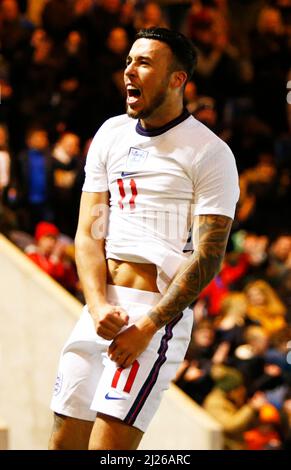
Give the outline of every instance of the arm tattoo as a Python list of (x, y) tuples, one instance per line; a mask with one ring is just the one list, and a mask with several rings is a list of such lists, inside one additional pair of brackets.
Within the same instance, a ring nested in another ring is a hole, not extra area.
[(227, 242), (232, 222), (230, 218), (219, 215), (202, 215), (195, 218), (193, 231), (194, 241), (197, 242), (197, 248), (192, 255), (180, 269), (172, 281), (166, 293), (157, 305), (150, 310), (148, 315), (159, 328), (170, 322), (174, 318), (196, 299), (200, 293), (208, 284), (219, 271), (225, 252)]

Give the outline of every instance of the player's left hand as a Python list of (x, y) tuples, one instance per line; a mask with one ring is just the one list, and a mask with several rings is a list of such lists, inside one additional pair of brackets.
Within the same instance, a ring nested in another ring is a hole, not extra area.
[(147, 347), (157, 329), (157, 328), (148, 318), (143, 322), (138, 322), (130, 326), (125, 330), (117, 334), (108, 349), (109, 358), (116, 363), (119, 367), (123, 367), (125, 368), (131, 366), (137, 358)]

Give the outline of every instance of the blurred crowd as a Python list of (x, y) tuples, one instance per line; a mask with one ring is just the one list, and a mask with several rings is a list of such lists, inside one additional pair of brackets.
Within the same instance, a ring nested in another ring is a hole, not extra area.
[(198, 68), (185, 90), (185, 105), (191, 113), (228, 143), (235, 155), (240, 176), (240, 197), (225, 260), (220, 273), (203, 292), (193, 307), (195, 324), (189, 349), (175, 380), (178, 385), (222, 424), (225, 434), (225, 447), (235, 449), (278, 449), (291, 447), (291, 219), (290, 215), (291, 125), (291, 0), (0, 0), (0, 230), (29, 255), (31, 260), (82, 301), (83, 297), (75, 266), (73, 240), (76, 228), (86, 154), (92, 138), (105, 119), (125, 112), (125, 91), (123, 85), (123, 71), (126, 57), (137, 30), (153, 26), (170, 27), (181, 31), (194, 41), (199, 51)]

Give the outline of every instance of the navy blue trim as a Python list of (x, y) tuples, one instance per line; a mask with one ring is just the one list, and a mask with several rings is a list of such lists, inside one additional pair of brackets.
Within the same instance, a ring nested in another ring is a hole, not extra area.
[(138, 415), (142, 409), (157, 380), (160, 370), (162, 366), (166, 360), (166, 353), (168, 349), (168, 343), (173, 336), (173, 330), (174, 326), (178, 323), (183, 316), (183, 312), (171, 322), (165, 327), (165, 333), (162, 338), (158, 352), (158, 357), (153, 366), (144, 384), (143, 385), (127, 415), (123, 421), (129, 425), (133, 425)]
[(139, 119), (136, 125), (136, 132), (141, 135), (143, 136), (154, 137), (162, 134), (179, 124), (189, 117), (190, 115), (189, 111), (185, 108), (184, 107), (182, 114), (176, 118), (172, 120), (165, 125), (159, 128), (153, 129), (147, 129), (143, 128)]

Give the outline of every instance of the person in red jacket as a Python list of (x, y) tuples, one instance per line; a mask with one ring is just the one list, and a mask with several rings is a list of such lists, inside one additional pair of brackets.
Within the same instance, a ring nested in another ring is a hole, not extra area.
[(59, 238), (60, 233), (58, 228), (54, 224), (44, 221), (37, 223), (35, 234), (36, 245), (29, 247), (26, 251), (28, 257), (44, 271), (53, 278), (69, 290), (74, 290), (77, 279), (74, 268), (71, 263), (67, 264), (65, 253), (66, 246)]
[(28, 257), (44, 271), (56, 280), (60, 280), (64, 273), (64, 268), (62, 263), (60, 260), (60, 245), (58, 246), (59, 229), (53, 224), (48, 222), (42, 221), (37, 224), (34, 235), (35, 237), (36, 245), (28, 247), (27, 253)]
[(248, 256), (242, 252), (239, 257), (235, 265), (232, 265), (226, 258), (223, 264), (220, 272), (203, 290), (200, 295), (199, 299), (206, 300), (207, 304), (207, 311), (210, 316), (215, 316), (219, 314), (221, 310), (222, 301), (228, 294), (231, 290), (230, 288), (231, 284), (236, 282), (244, 276), (247, 271), (249, 265)]

